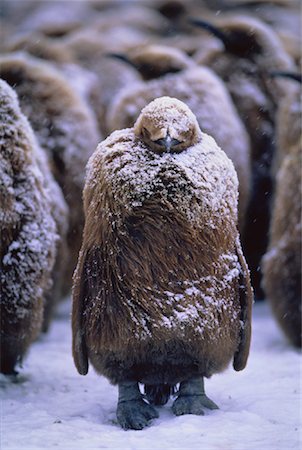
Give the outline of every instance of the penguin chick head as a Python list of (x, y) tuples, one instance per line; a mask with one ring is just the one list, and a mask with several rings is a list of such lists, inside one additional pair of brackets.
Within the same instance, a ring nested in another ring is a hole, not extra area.
[(161, 97), (154, 100), (142, 109), (141, 113), (134, 125), (134, 133), (140, 139), (151, 149), (159, 154), (166, 153), (179, 153), (188, 148), (194, 145), (201, 140), (201, 131), (195, 116), (186, 104), (175, 98), (167, 97)]

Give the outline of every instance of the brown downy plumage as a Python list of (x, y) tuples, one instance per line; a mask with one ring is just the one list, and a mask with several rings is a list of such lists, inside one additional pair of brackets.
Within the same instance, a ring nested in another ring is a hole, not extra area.
[(52, 39), (38, 32), (30, 33), (12, 36), (8, 39), (4, 45), (4, 53), (19, 52), (25, 52), (37, 58), (51, 62), (64, 76), (67, 80), (70, 86), (78, 93), (79, 93), (90, 106), (94, 106), (94, 100), (98, 91), (98, 80), (96, 75), (78, 64), (74, 62), (74, 55), (61, 40)]
[(277, 152), (278, 160), (274, 168), (279, 169), (277, 173), (273, 209), (270, 230), (268, 251), (264, 256), (262, 264), (263, 270), (263, 283), (265, 292), (270, 303), (274, 314), (280, 326), (292, 345), (301, 347), (301, 253), (302, 249), (301, 240), (302, 225), (301, 220), (301, 195), (302, 189), (301, 176), (302, 162), (301, 157), (302, 153), (301, 144), (301, 99), (300, 90), (297, 90), (294, 96), (292, 92), (280, 103), (277, 119), (278, 129)]
[(27, 14), (22, 19), (18, 25), (19, 30), (24, 32), (29, 31), (35, 31), (43, 33), (44, 35), (59, 38), (81, 27), (85, 21), (88, 21), (93, 18), (93, 12), (88, 2), (76, 2), (71, 6), (69, 0), (62, 1), (48, 2), (35, 2), (35, 7)]
[(127, 67), (119, 61), (115, 61), (106, 56), (109, 51), (117, 51), (113, 41), (110, 47), (102, 37), (102, 34), (94, 29), (84, 29), (72, 34), (61, 43), (71, 54), (74, 61), (97, 76), (97, 84), (90, 99), (93, 108), (96, 114), (99, 128), (104, 136), (108, 136), (108, 130), (105, 118), (108, 108), (116, 94), (124, 87), (141, 79), (135, 68)]
[[(154, 5), (146, 5), (145, 1), (143, 5), (138, 3), (134, 4), (122, 1), (120, 4), (114, 3), (113, 7), (109, 8), (96, 16), (92, 24), (93, 27), (103, 33), (105, 41), (111, 44), (107, 40), (107, 36), (112, 30), (125, 29), (132, 29), (134, 32), (139, 31), (149, 34), (151, 33), (155, 35), (167, 33), (170, 26), (169, 21), (161, 14), (154, 9)], [(117, 40), (122, 42), (124, 36), (118, 37), (117, 35)]]
[(211, 137), (201, 132), (195, 117), (185, 104), (176, 99), (164, 97), (151, 102), (141, 113), (134, 127), (112, 133), (98, 148), (89, 160), (84, 195), (85, 224), (82, 246), (74, 276), (72, 317), (74, 362), (80, 374), (87, 374), (89, 360), (98, 373), (105, 375), (112, 383), (141, 382), (147, 385), (146, 391), (154, 402), (164, 403), (175, 384), (197, 375), (208, 377), (225, 369), (232, 359), (235, 370), (242, 370), (246, 365), (250, 342), (252, 293), (247, 266), (242, 253), (237, 225), (238, 179), (232, 163)]
[(276, 151), (274, 155), (273, 166), (273, 172), (275, 176), (285, 156), (291, 151), (290, 149), (298, 143), (301, 138), (301, 119), (302, 115), (301, 92), (301, 73), (277, 71), (270, 74), (274, 78), (287, 80), (287, 91), (285, 96), (280, 100), (276, 115)]
[(231, 11), (234, 14), (242, 14), (257, 18), (263, 21), (273, 28), (282, 42), (285, 49), (299, 65), (301, 58), (301, 20), (300, 16), (301, 10), (301, 4), (300, 0), (293, 0), (275, 1), (267, 0), (261, 2), (257, 1), (251, 2), (235, 2)]
[(108, 128), (112, 130), (131, 127), (138, 116), (142, 108), (151, 101), (158, 97), (166, 95), (175, 97), (187, 104), (196, 116), (200, 127), (207, 133), (211, 135), (233, 161), (239, 180), (239, 220), (241, 230), (244, 223), (245, 212), (249, 197), (250, 183), (250, 152), (248, 136), (229, 95), (223, 83), (212, 71), (205, 67), (198, 67), (191, 58), (179, 50), (168, 47), (154, 45), (140, 48), (130, 53), (128, 57), (131, 62), (143, 76), (146, 82), (127, 87), (117, 96), (108, 112)]
[(271, 166), (275, 149), (276, 134), (275, 123), (275, 116), (278, 103), (287, 90), (287, 81), (274, 79), (269, 75), (271, 71), (286, 70), (293, 70), (294, 64), (292, 60), (286, 52), (277, 36), (269, 26), (252, 17), (231, 15), (216, 19), (214, 25), (203, 21), (193, 20), (193, 22), (219, 37), (224, 44), (224, 50), (210, 53), (198, 62), (208, 65), (224, 80), (242, 119), (250, 136), (252, 153), (252, 170), (253, 176), (251, 200), (247, 213), (246, 227), (243, 237), (243, 245), (249, 266), (251, 270), (252, 282), (255, 289), (256, 297), (262, 297), (260, 261), (267, 247), (270, 216), (270, 203), (272, 195), (273, 181), (271, 171)]
[(0, 291), (1, 307), (0, 372), (7, 374), (13, 374), (17, 364), (21, 362), (30, 345), (37, 336), (41, 329), (43, 317), (43, 304), (46, 294), (51, 287), (51, 276), (55, 258), (58, 235), (52, 209), (52, 202), (54, 202), (51, 175), (46, 173), (49, 169), (41, 164), (44, 158), (39, 155), (42, 151), (38, 146), (31, 128), (25, 117), (20, 110), (16, 94), (4, 81), (0, 79), (0, 108), (1, 114), (0, 137), (0, 271), (1, 287)]
[(86, 104), (69, 85), (63, 76), (49, 64), (25, 54), (11, 54), (0, 57), (0, 75), (15, 89), (19, 96), (22, 111), (28, 118), (35, 132), (40, 145), (47, 153), (52, 172), (63, 192), (69, 208), (68, 247), (68, 262), (65, 266), (64, 287), (64, 292), (67, 292), (71, 285), (72, 274), (76, 263), (84, 221), (81, 199), (85, 173), (85, 166), (92, 151), (99, 139), (96, 123), (91, 111)]

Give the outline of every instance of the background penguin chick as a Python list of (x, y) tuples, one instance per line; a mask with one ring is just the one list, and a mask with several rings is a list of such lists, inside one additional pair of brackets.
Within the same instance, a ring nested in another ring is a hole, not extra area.
[(71, 9), (69, 2), (42, 2), (35, 7), (30, 13), (25, 16), (19, 25), (19, 31), (38, 31), (45, 35), (59, 38), (82, 26), (83, 21), (89, 20), (92, 16), (92, 11), (88, 3), (84, 2), (78, 2), (74, 3)]
[(301, 84), (300, 84), (293, 80), (288, 80), (287, 83), (288, 88), (287, 93), (279, 102), (276, 117), (276, 150), (273, 162), (273, 173), (276, 174), (284, 158), (293, 146), (297, 145), (302, 136), (301, 123), (302, 112), (301, 91)]
[(168, 73), (176, 73), (195, 65), (194, 61), (182, 51), (172, 47), (161, 45), (146, 45), (133, 49), (128, 52), (128, 56), (119, 54), (113, 55), (130, 64), (138, 71), (144, 80), (148, 80), (157, 78)]
[[(55, 259), (57, 235), (55, 222), (52, 216), (52, 208), (47, 183), (40, 170), (36, 159), (39, 151), (32, 131), (26, 119), (20, 110), (16, 94), (4, 81), (0, 80), (0, 107), (1, 115), (0, 138), (0, 269), (1, 289), (0, 293), (1, 307), (0, 371), (6, 374), (15, 374), (15, 366), (20, 362), (31, 344), (41, 330), (45, 294), (51, 285), (51, 274)], [(47, 166), (42, 170), (46, 171)]]
[(126, 27), (138, 31), (142, 31), (146, 34), (154, 33), (154, 35), (163, 34), (168, 31), (169, 21), (161, 14), (152, 8), (144, 5), (137, 4), (133, 5), (123, 2), (118, 6), (115, 1), (114, 6), (99, 14), (95, 18), (92, 24), (92, 26), (102, 32), (106, 40), (106, 34), (112, 30)]
[(74, 56), (71, 51), (67, 47), (62, 40), (53, 39), (45, 36), (37, 32), (25, 34), (17, 35), (8, 40), (4, 45), (5, 53), (9, 53), (19, 51), (25, 52), (37, 58), (51, 62), (64, 76), (67, 80), (70, 86), (93, 108), (94, 104), (94, 99), (97, 94), (98, 79), (96, 75), (78, 64), (74, 62)]
[(33, 32), (14, 34), (4, 43), (4, 53), (10, 53), (20, 51), (26, 52), (38, 58), (51, 61), (58, 63), (72, 63), (73, 61), (70, 52), (62, 45), (61, 40), (53, 39), (46, 36), (36, 31)]
[[(299, 0), (296, 1), (292, 0), (291, 1), (277, 2), (263, 2), (261, 5), (258, 1), (253, 5), (250, 3), (245, 11), (242, 9), (242, 13), (257, 17), (272, 27), (279, 37), (282, 42), (287, 53), (295, 60), (297, 64), (300, 62), (301, 54), (301, 34), (300, 30), (301, 24), (300, 16), (301, 4)], [(236, 8), (236, 12), (240, 13), (241, 11)]]
[(49, 64), (24, 54), (11, 54), (0, 57), (0, 75), (15, 89), (18, 94), (22, 111), (28, 118), (35, 132), (40, 145), (47, 153), (52, 172), (63, 191), (69, 210), (68, 249), (69, 254), (64, 281), (65, 293), (70, 288), (72, 275), (76, 262), (81, 239), (84, 220), (82, 207), (80, 203), (84, 181), (86, 163), (99, 139), (96, 122), (91, 111), (84, 101), (74, 92), (62, 75)]
[(302, 249), (301, 236), (302, 227), (301, 220), (301, 194), (302, 190), (301, 177), (302, 162), (301, 157), (301, 139), (291, 147), (283, 160), (276, 179), (276, 189), (270, 231), (270, 238), (268, 250), (262, 260), (264, 290), (271, 305), (273, 313), (286, 336), (293, 346), (301, 347), (301, 253)]
[[(233, 162), (239, 178), (239, 220), (240, 228), (243, 229), (246, 208), (249, 199), (250, 183), (250, 153), (249, 140), (243, 124), (223, 83), (210, 69), (204, 67), (192, 66), (192, 60), (185, 55), (181, 51), (162, 47), (157, 60), (157, 65), (163, 67), (161, 61), (162, 55), (166, 52), (165, 62), (170, 60), (170, 66), (165, 65), (168, 73), (170, 67), (181, 69), (179, 73), (168, 74), (144, 83), (140, 83), (124, 88), (113, 101), (107, 115), (108, 128), (111, 130), (132, 127), (142, 108), (157, 97), (166, 96), (172, 96), (186, 103), (195, 115), (202, 130), (211, 135), (231, 159)], [(186, 61), (188, 66), (187, 70), (182, 70)], [(152, 53), (152, 62), (156, 59)], [(146, 50), (146, 56), (151, 53)], [(154, 53), (157, 47), (153, 46)]]
[(56, 257), (51, 276), (51, 287), (46, 291), (44, 305), (42, 331), (47, 332), (54, 314), (56, 305), (63, 298), (63, 288), (64, 272), (68, 263), (69, 256), (67, 239), (68, 235), (69, 219), (69, 209), (64, 197), (62, 190), (54, 178), (51, 172), (48, 157), (37, 143), (35, 149), (35, 158), (43, 178), (43, 186), (47, 193), (50, 204), (51, 214), (55, 222), (58, 236), (56, 243)]
[(96, 114), (99, 128), (104, 136), (108, 135), (108, 130), (105, 118), (108, 108), (116, 94), (124, 87), (141, 79), (136, 70), (132, 67), (127, 67), (119, 61), (113, 60), (105, 55), (109, 52), (117, 50), (115, 46), (109, 47), (103, 41), (102, 34), (90, 29), (84, 29), (72, 34), (65, 39), (63, 43), (64, 47), (70, 52), (75, 63), (80, 65), (94, 74), (97, 78), (97, 82), (90, 99), (91, 104)]
[[(74, 277), (72, 318), (74, 362), (80, 374), (87, 374), (89, 360), (98, 373), (105, 375), (112, 383), (120, 385), (117, 418), (123, 428), (141, 429), (158, 414), (150, 404), (145, 403), (138, 389), (138, 382), (145, 383), (149, 403), (165, 403), (177, 383), (181, 382), (178, 397), (173, 406), (173, 412), (177, 415), (189, 413), (203, 414), (203, 407), (213, 409), (218, 407), (204, 394), (203, 378), (224, 370), (232, 359), (235, 370), (242, 370), (246, 364), (250, 346), (252, 293), (247, 267), (241, 250), (237, 225), (238, 180), (232, 163), (211, 137), (200, 131), (196, 118), (184, 103), (174, 98), (162, 97), (153, 101), (143, 109), (133, 128), (116, 131), (100, 144), (89, 160), (84, 195), (85, 225), (82, 246)], [(182, 150), (172, 148), (170, 138), (181, 142)]]
[(252, 17), (231, 15), (215, 20), (214, 26), (210, 25), (209, 29), (222, 39), (226, 48), (220, 54), (217, 50), (199, 62), (209, 66), (224, 80), (249, 134), (251, 141), (252, 171), (252, 190), (250, 203), (247, 211), (246, 226), (243, 236), (243, 246), (248, 263), (251, 270), (252, 282), (255, 289), (256, 298), (262, 298), (260, 261), (267, 247), (270, 216), (270, 205), (273, 188), (273, 180), (271, 170), (272, 161), (275, 150), (276, 134), (275, 116), (278, 103), (288, 89), (288, 81), (273, 79), (268, 74), (273, 71), (286, 70), (293, 71), (294, 64), (283, 48), (282, 44), (272, 29), (264, 23)]
[(301, 95), (298, 83), (292, 81), (294, 90), (289, 90), (288, 95), (281, 101), (278, 109), (277, 122), (278, 129), (277, 150), (275, 157), (274, 168), (277, 172), (270, 230), (268, 251), (263, 258), (262, 264), (264, 277), (263, 284), (266, 295), (271, 305), (275, 317), (289, 340), (294, 346), (301, 347), (301, 252), (302, 248), (301, 241), (302, 226), (301, 221), (301, 194), (302, 190), (301, 173), (302, 162), (301, 157)]

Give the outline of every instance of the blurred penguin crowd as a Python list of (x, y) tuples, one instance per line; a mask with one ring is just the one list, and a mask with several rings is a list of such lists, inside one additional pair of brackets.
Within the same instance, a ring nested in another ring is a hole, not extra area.
[(86, 164), (98, 143), (115, 130), (133, 126), (142, 108), (157, 97), (170, 96), (185, 102), (197, 117), (201, 130), (212, 136), (233, 162), (239, 178), (239, 226), (244, 252), (249, 266), (256, 299), (267, 299), (277, 320), (293, 346), (301, 346), (301, 8), (300, 0), (93, 0), (74, 1), (2, 0), (0, 23), (1, 48), (0, 63), (0, 190), (1, 352), (10, 356), (1, 360), (1, 371), (10, 374), (41, 330), (48, 330), (57, 303), (69, 293), (81, 243), (84, 222), (82, 198)]

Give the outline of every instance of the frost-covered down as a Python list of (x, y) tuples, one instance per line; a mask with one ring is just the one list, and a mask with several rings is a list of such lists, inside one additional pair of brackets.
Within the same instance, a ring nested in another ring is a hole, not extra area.
[(297, 450), (302, 443), (300, 410), (301, 404), (301, 355), (286, 342), (272, 317), (267, 305), (257, 303), (254, 307), (252, 345), (247, 369), (237, 374), (231, 369), (206, 381), (207, 392), (219, 406), (220, 410), (212, 411), (207, 410), (203, 417), (191, 415), (175, 417), (171, 410), (171, 400), (166, 406), (158, 408), (159, 418), (153, 421), (151, 426), (141, 431), (121, 430), (116, 419), (117, 388), (92, 371), (85, 378), (78, 375), (72, 361), (70, 323), (70, 300), (68, 299), (60, 308), (50, 333), (39, 338), (38, 342), (34, 343), (19, 375), (19, 383), (13, 383), (9, 377), (0, 376), (0, 385), (2, 404), (2, 449), (6, 450), (76, 449), (96, 450), (102, 448), (118, 450), (182, 449), (211, 450), (223, 449), (238, 450)]
[(5, 82), (1, 80), (0, 87), (1, 122), (0, 127), (0, 195), (1, 259), (0, 263), (1, 271), (1, 349), (3, 358), (7, 352), (6, 343), (12, 337), (16, 342), (16, 352), (21, 352), (17, 357), (22, 357), (24, 349), (20, 350), (18, 342), (29, 341), (34, 339), (41, 325), (43, 309), (43, 299), (47, 291), (51, 286), (51, 273), (54, 262), (58, 236), (52, 212), (52, 200), (49, 195), (47, 183), (41, 172), (37, 155), (39, 151), (32, 131), (26, 119), (20, 110), (16, 94)]
[(9, 84), (13, 85), (19, 97), (22, 111), (29, 119), (40, 145), (47, 153), (54, 177), (59, 184), (63, 192), (69, 208), (68, 248), (69, 252), (69, 260), (66, 266), (66, 286), (71, 287), (71, 277), (75, 264), (80, 243), (83, 224), (83, 214), (81, 198), (85, 174), (85, 166), (99, 139), (99, 135), (95, 118), (91, 110), (81, 96), (70, 87), (66, 79), (61, 73), (48, 63), (23, 53), (7, 54), (1, 57), (0, 70), (1, 75)]
[[(182, 375), (173, 375), (173, 380), (188, 376), (187, 367), (191, 367), (191, 357), (200, 374), (207, 376), (222, 369), (237, 353), (241, 354), (241, 329), (249, 334), (249, 318), (252, 294), (250, 289), (248, 272), (241, 252), (237, 222), (238, 178), (232, 162), (209, 135), (201, 132), (194, 114), (184, 103), (174, 98), (162, 97), (153, 101), (143, 109), (134, 127), (114, 132), (102, 142), (89, 160), (84, 195), (85, 224), (82, 247), (74, 277), (73, 315), (74, 351), (75, 362), (80, 373), (84, 372), (82, 350), (87, 345), (90, 360), (100, 372), (119, 383), (128, 377), (133, 365), (146, 367), (138, 380), (146, 379), (149, 365), (151, 374), (158, 363), (156, 359), (158, 354), (166, 364), (161, 380), (172, 380), (169, 370), (176, 364), (170, 354), (175, 354), (175, 360), (181, 359), (183, 348), (189, 347), (189, 363), (178, 362)], [(171, 139), (175, 143), (170, 152), (162, 142)], [(106, 351), (113, 361), (106, 373)], [(249, 340), (247, 336), (245, 343), (245, 363), (248, 354)], [(240, 301), (241, 283), (246, 287)], [(152, 356), (149, 361), (148, 348)], [(121, 368), (116, 367), (120, 361)]]
[(209, 69), (205, 67), (195, 67), (183, 71), (179, 74), (168, 74), (160, 78), (143, 83), (139, 83), (125, 88), (117, 95), (108, 111), (107, 118), (109, 129), (113, 130), (132, 126), (144, 106), (156, 98), (167, 95), (185, 102), (195, 115), (202, 131), (213, 137), (218, 144), (233, 162), (238, 175), (240, 188), (240, 218), (242, 222), (249, 194), (250, 174), (250, 154), (248, 137), (243, 125), (221, 80)]
[(212, 136), (236, 165), (248, 167), (249, 155), (248, 139), (243, 125), (224, 86), (211, 70), (205, 67), (191, 68), (180, 75), (176, 74), (169, 74), (161, 78), (144, 83), (138, 83), (123, 89), (113, 102), (111, 107), (108, 111), (108, 125), (111, 130), (122, 128), (133, 125), (143, 107), (154, 99), (166, 95), (177, 98), (187, 104), (195, 115), (202, 131)]
[[(141, 206), (144, 200), (152, 197), (156, 191), (160, 191), (162, 195), (170, 200), (176, 209), (186, 214), (188, 219), (197, 222), (202, 218), (204, 223), (207, 217), (210, 224), (219, 218), (223, 208), (223, 215), (229, 214), (235, 217), (237, 213), (238, 187), (238, 180), (232, 163), (217, 145), (212, 137), (204, 133), (201, 134), (201, 142), (178, 154), (167, 153), (159, 156), (154, 153), (143, 143), (138, 141), (131, 128), (112, 133), (105, 141), (99, 145), (97, 152), (89, 159), (87, 175), (87, 183), (91, 189), (98, 183), (99, 159), (105, 162), (106, 179), (114, 191), (119, 191), (116, 200), (129, 210)], [(174, 129), (176, 133), (188, 123), (184, 119), (174, 124)], [(198, 201), (194, 203), (194, 208), (191, 208), (190, 198), (197, 197)], [(163, 178), (164, 172), (170, 179), (170, 184)]]
[[(98, 140), (100, 139), (94, 117), (91, 111), (75, 90), (71, 88), (62, 74), (47, 62), (38, 59), (21, 52), (6, 55), (1, 57), (1, 76), (8, 82), (14, 84), (14, 70), (19, 72), (19, 78), (14, 87), (18, 94), (22, 110), (29, 120), (37, 136), (39, 143), (48, 153), (50, 160), (53, 160), (55, 174), (63, 189), (67, 189), (65, 176), (72, 178), (75, 185), (82, 187), (84, 179), (84, 173), (83, 169)], [(68, 173), (62, 173), (65, 168)]]

